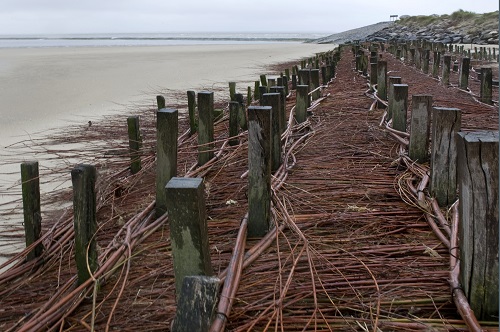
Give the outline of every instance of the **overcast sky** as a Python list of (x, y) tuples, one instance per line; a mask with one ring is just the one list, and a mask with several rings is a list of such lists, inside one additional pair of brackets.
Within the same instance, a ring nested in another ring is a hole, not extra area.
[(414, 15), (449, 14), (459, 9), (481, 13), (498, 10), (498, 0), (298, 0), (242, 0), (238, 1), (218, 0), (0, 0), (0, 34), (22, 34), (136, 32), (290, 32), (319, 32), (334, 33), (370, 24), (389, 20), (389, 15)]

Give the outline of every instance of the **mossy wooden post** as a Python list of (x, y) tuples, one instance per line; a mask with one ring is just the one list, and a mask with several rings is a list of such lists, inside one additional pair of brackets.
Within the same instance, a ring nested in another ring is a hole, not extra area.
[(415, 51), (415, 65), (416, 69), (420, 70), (422, 67), (422, 52), (421, 48), (416, 48)]
[[(320, 74), (319, 69), (311, 69), (310, 75), (311, 81), (311, 91), (313, 91), (318, 88), (320, 87)], [(316, 100), (320, 98), (321, 93), (320, 90), (318, 90), (312, 93), (312, 100)]]
[(219, 288), (221, 281), (219, 278), (207, 276), (186, 276), (183, 280), (181, 291), (177, 304), (176, 314), (172, 326), (172, 332), (190, 332), (194, 331), (201, 332), (207, 332), (210, 330), (212, 319), (216, 313), (217, 305), (219, 297)]
[(267, 86), (267, 79), (265, 74), (261, 74), (260, 77), (260, 82), (261, 86)]
[(444, 57), (443, 64), (442, 77), (442, 81), (445, 86), (448, 86), (449, 84), (450, 69), (451, 63), (451, 56), (449, 55), (445, 55)]
[(178, 300), (184, 277), (195, 275), (204, 275), (209, 276), (213, 273), (212, 269), (209, 246), (207, 222), (204, 186), (202, 178), (189, 178), (173, 177), (164, 188), (167, 199), (167, 207), (169, 218), (175, 281), (176, 295)]
[(330, 66), (330, 76), (329, 78), (330, 80), (335, 78), (336, 74), (336, 64), (334, 61)]
[(268, 91), (269, 93), (269, 89), (273, 86), (276, 86), (276, 79), (274, 78), (270, 78), (269, 77), (267, 87), (268, 87)]
[(290, 80), (291, 76), (290, 75), (290, 70), (291, 69), (287, 68), (285, 70), (285, 76), (287, 80)]
[(456, 108), (433, 107), (432, 114), (431, 174), (430, 191), (432, 197), (435, 197), (440, 206), (446, 207), (454, 203), (456, 199), (456, 191), (457, 187), (456, 183), (457, 147), (457, 140), (456, 135), (461, 126), (461, 111)]
[(297, 122), (297, 123), (301, 123), (305, 121), (307, 116), (308, 100), (309, 87), (306, 85), (298, 85), (297, 87), (295, 112), (294, 117)]
[(229, 140), (229, 145), (234, 146), (239, 144), (239, 140), (236, 136), (238, 135), (239, 129), (239, 118), (240, 106), (239, 102), (235, 101), (231, 101), (230, 103), (229, 101), (229, 137), (234, 137)]
[(483, 103), (489, 104), (493, 104), (492, 99), (492, 69), (490, 68), (483, 68), (485, 67), (481, 68), (481, 79), (480, 94), (480, 98)]
[(295, 90), (297, 87), (297, 76), (296, 74), (292, 74), (292, 90)]
[(236, 87), (236, 82), (229, 82), (230, 101), (235, 101)]
[(260, 85), (260, 81), (255, 81), (254, 84), (254, 99), (255, 101), (260, 99), (259, 89)]
[(250, 86), (248, 86), (247, 89), (247, 93), (246, 106), (249, 106), (251, 104), (252, 100), (252, 91)]
[(378, 80), (377, 71), (377, 62), (371, 62), (370, 65), (370, 84), (372, 87), (377, 84), (377, 78)]
[(165, 108), (166, 106), (166, 102), (164, 96), (160, 95), (158, 95), (156, 96), (157, 104), (157, 108), (160, 109)]
[(266, 86), (260, 86), (259, 88), (259, 92), (260, 96), (259, 103), (260, 106), (263, 106), (263, 100), (262, 96), (267, 93), (268, 93), (268, 87)]
[(275, 93), (279, 93), (280, 95), (280, 107), (278, 115), (279, 117), (279, 125), (280, 135), (283, 134), (286, 129), (287, 122), (286, 121), (286, 97), (285, 90), (283, 86), (275, 86), (270, 88), (270, 92)]
[(196, 106), (196, 92), (194, 91), (187, 91), (188, 105), (189, 120), (190, 128), (190, 135), (192, 135), (197, 132), (197, 127)]
[(127, 118), (127, 122), (129, 142), (129, 150), (131, 161), (131, 170), (132, 174), (135, 174), (141, 170), (141, 161), (140, 150), (142, 142), (140, 133), (139, 116), (131, 116)]
[(424, 163), (428, 161), (429, 157), (428, 151), (429, 145), (430, 124), (432, 107), (432, 95), (412, 95), (412, 106), (410, 130), (409, 153), (409, 157), (419, 163)]
[(214, 123), (213, 119), (214, 107), (214, 93), (207, 91), (200, 91), (198, 94), (198, 114), (199, 118), (198, 131), (198, 142), (199, 148), (198, 161), (198, 165), (202, 166), (214, 157)]
[(95, 234), (97, 230), (96, 207), (96, 193), (95, 189), (96, 175), (96, 169), (93, 165), (79, 164), (71, 172), (73, 191), (73, 205), (75, 240), (75, 256), (78, 280), (78, 284), (80, 285), (90, 278), (91, 274), (95, 272), (98, 266), (98, 258)]
[(470, 66), (470, 58), (464, 57), (463, 56), (461, 63), (460, 69), (459, 88), (465, 90), (467, 90), (468, 86), (468, 82)]
[(438, 78), (439, 74), (440, 59), (440, 55), (441, 53), (437, 51), (436, 50), (433, 54), (433, 66), (432, 75), (434, 78)]
[(394, 90), (393, 100), (394, 100), (392, 107), (392, 115), (393, 123), (392, 125), (393, 129), (403, 132), (406, 132), (407, 117), (408, 99), (408, 84), (393, 84)]
[(271, 127), (271, 171), (274, 172), (281, 166), (281, 136), (280, 123), (281, 101), (281, 93), (275, 92), (263, 94), (263, 106), (272, 106)]
[[(22, 193), (23, 205), (24, 221), (25, 237), (26, 247), (30, 246), (34, 243), (39, 240), (41, 233), (41, 215), (40, 196), (39, 173), (38, 161), (30, 161), (21, 164), (21, 171)], [(39, 257), (43, 251), (43, 245), (39, 242), (28, 254), (26, 258), (28, 261)]]
[(302, 69), (300, 70), (299, 71), (299, 84), (302, 85), (306, 85), (310, 86), (311, 79), (310, 78), (310, 69)]
[(242, 130), (247, 130), (248, 128), (247, 118), (246, 113), (246, 106), (244, 100), (244, 98), (242, 94), (236, 93), (235, 95), (235, 99), (239, 104), (240, 106), (238, 116), (238, 121), (239, 125)]
[(168, 109), (164, 108), (157, 111), (157, 155), (156, 178), (156, 216), (162, 216), (167, 210), (166, 202), (167, 200), (164, 189), (169, 180), (177, 175), (177, 155), (178, 145), (177, 141), (178, 137), (178, 111), (174, 109)]
[(388, 100), (387, 115), (387, 119), (389, 120), (393, 118), (394, 97), (394, 84), (401, 84), (402, 82), (401, 77), (390, 76), (388, 80)]
[(492, 321), (497, 320), (499, 311), (499, 288), (498, 284), (499, 276), (498, 254), (499, 228), (499, 193), (498, 162), (499, 140), (498, 131), (477, 131), (466, 133), (462, 132), (458, 133), (458, 158), (459, 218), (460, 280), (470, 305), (478, 320)]
[(327, 67), (325, 66), (321, 66), (321, 74), (322, 84), (325, 85), (328, 83), (327, 76)]
[(249, 127), (248, 134), (249, 138), (248, 159), (249, 170), (248, 183), (248, 231), (247, 236), (251, 238), (264, 236), (268, 232), (271, 221), (271, 136), (272, 108), (269, 106), (250, 106), (248, 110), (249, 116)]
[(387, 100), (387, 62), (384, 60), (379, 60), (377, 64), (377, 94), (379, 98), (383, 100)]
[(424, 50), (423, 51), (423, 64), (422, 69), (424, 74), (428, 74), (429, 73), (430, 55), (430, 50), (426, 49)]

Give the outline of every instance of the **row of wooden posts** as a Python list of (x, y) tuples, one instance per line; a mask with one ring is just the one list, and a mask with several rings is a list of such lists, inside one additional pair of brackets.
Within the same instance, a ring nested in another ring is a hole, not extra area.
[[(433, 106), (433, 95), (411, 95), (412, 109), (408, 129), (408, 85), (402, 83), (402, 77), (387, 77), (387, 62), (379, 58), (376, 45), (371, 45), (370, 81), (380, 99), (387, 102), (387, 119), (392, 122), (392, 128), (408, 139), (408, 154), (411, 159), (420, 163), (430, 162), (430, 195), (436, 199), (440, 206), (447, 208), (459, 200), (459, 229), (460, 275), (461, 284), (473, 310), (479, 319), (492, 320), (498, 318), (499, 294), (498, 282), (499, 274), (498, 255), (499, 225), (498, 166), (499, 138), (498, 131), (483, 131), (461, 132), (461, 110), (457, 108)], [(408, 44), (392, 45), (389, 49), (397, 58), (408, 61), (425, 74), (429, 74), (427, 70), (430, 50), (422, 52), (401, 52)], [(492, 104), (492, 87), (491, 68), (481, 68), (481, 101), (486, 104)], [(470, 58), (462, 57), (460, 69), (460, 83), (458, 88), (468, 90)], [(359, 44), (352, 48), (356, 58), (356, 69), (362, 72), (366, 70), (360, 57), (368, 57)], [(449, 86), (450, 55), (445, 54), (442, 66), (442, 85)], [(434, 67), (439, 68), (440, 51), (434, 51)], [(424, 67), (419, 68), (418, 54), (423, 54)], [(440, 71), (434, 69), (432, 76)]]
[[(230, 97), (229, 106), (229, 145), (240, 145), (238, 137), (240, 131), (248, 130), (248, 198), (249, 202), (248, 221), (248, 237), (263, 237), (271, 228), (271, 174), (281, 166), (283, 157), (281, 137), (287, 128), (286, 109), (286, 100), (290, 88), (296, 90), (297, 96), (294, 117), (297, 123), (305, 122), (311, 101), (319, 98), (321, 93), (320, 77), (323, 85), (334, 78), (336, 62), (340, 59), (340, 51), (325, 53), (303, 61), (300, 70), (297, 65), (292, 68), (292, 76), (288, 69), (280, 77), (273, 79), (262, 75), (255, 85), (252, 98), (251, 87), (247, 88), (247, 101), (245, 105), (243, 95), (236, 93), (236, 83), (229, 82)], [(174, 331), (189, 331), (209, 321), (200, 317), (216, 301), (219, 279), (211, 277), (212, 273), (208, 242), (203, 178), (177, 177), (178, 125), (178, 110), (166, 108), (164, 96), (157, 96), (156, 213), (158, 217), (168, 212), (170, 227), (178, 308), (187, 307), (178, 311)], [(97, 247), (95, 236), (97, 229), (95, 184), (97, 172), (93, 165), (79, 164), (72, 170), (75, 246), (75, 255), (79, 285), (89, 279), (98, 266)], [(219, 115), (214, 108), (214, 93), (209, 91), (187, 91), (190, 134), (198, 133), (198, 165), (202, 166), (214, 159), (214, 120)], [(24, 221), (27, 247), (39, 241), (28, 254), (27, 260), (34, 259), (42, 255), (44, 247), (40, 241), (41, 229), (41, 218), (38, 161), (21, 163)], [(140, 132), (139, 116), (131, 116), (127, 120), (132, 175), (141, 170), (141, 156), (142, 138)], [(193, 312), (192, 301), (198, 301), (199, 308)], [(259, 105), (251, 105), (252, 100), (259, 100)], [(192, 314), (200, 315), (193, 320)]]

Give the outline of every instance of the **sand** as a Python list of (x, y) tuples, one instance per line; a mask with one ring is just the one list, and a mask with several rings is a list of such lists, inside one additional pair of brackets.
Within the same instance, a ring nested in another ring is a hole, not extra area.
[[(183, 90), (200, 90), (225, 85), (230, 81), (255, 81), (261, 73), (266, 73), (265, 66), (274, 63), (298, 59), (315, 53), (332, 49), (333, 45), (283, 43), (279, 44), (233, 45), (153, 46), (143, 47), (41, 48), (2, 49), (0, 57), (0, 94), (3, 129), (0, 133), (0, 148), (27, 138), (40, 131), (61, 126), (70, 122), (81, 122), (85, 124), (90, 120), (96, 120), (100, 115), (122, 112), (135, 103), (154, 102), (156, 94), (164, 89)], [(246, 85), (242, 88), (246, 91)]]

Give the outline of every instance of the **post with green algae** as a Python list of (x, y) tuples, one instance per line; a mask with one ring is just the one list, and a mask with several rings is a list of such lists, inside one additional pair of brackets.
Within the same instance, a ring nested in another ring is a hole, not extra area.
[(251, 106), (248, 108), (249, 120), (248, 141), (249, 139), (248, 156), (249, 173), (248, 178), (248, 231), (247, 235), (249, 238), (262, 237), (268, 232), (271, 222), (271, 135), (272, 113), (272, 107), (268, 106)]
[(260, 81), (255, 81), (254, 84), (254, 100), (256, 101), (260, 99), (259, 89), (260, 85)]
[(274, 86), (270, 88), (270, 92), (273, 93), (279, 93), (280, 95), (280, 106), (278, 114), (279, 118), (278, 119), (279, 124), (280, 136), (280, 138), (286, 129), (287, 124), (286, 121), (286, 97), (285, 90), (283, 86)]
[(75, 237), (75, 249), (74, 249), (78, 280), (79, 285), (90, 279), (92, 274), (98, 269), (98, 261), (97, 244), (95, 234), (97, 230), (96, 207), (96, 196), (95, 185), (97, 172), (95, 166), (84, 164), (79, 164), (71, 172), (73, 191), (73, 214)]
[(388, 80), (388, 100), (387, 115), (387, 119), (389, 120), (393, 118), (394, 97), (394, 84), (399, 84), (403, 83), (401, 77), (391, 76), (390, 76)]
[(310, 73), (311, 85), (311, 91), (315, 91), (312, 94), (312, 100), (316, 100), (320, 98), (321, 92), (320, 90), (315, 90), (320, 87), (320, 74), (319, 69), (311, 69)]
[(433, 99), (431, 95), (412, 95), (412, 106), (410, 130), (409, 153), (409, 157), (419, 163), (424, 163), (429, 160), (428, 147), (429, 149), (430, 128), (430, 124)]
[[(41, 233), (41, 213), (40, 196), (39, 165), (37, 161), (30, 161), (21, 164), (21, 171), (22, 193), (23, 205), (24, 223), (26, 247), (28, 247), (39, 240)], [(28, 261), (39, 257), (43, 251), (43, 247), (42, 243), (39, 243), (29, 252), (26, 258)]]
[(305, 121), (307, 116), (309, 86), (307, 85), (298, 85), (296, 91), (296, 103), (294, 117), (297, 122), (297, 123), (301, 123)]
[(156, 96), (157, 104), (157, 108), (160, 109), (165, 108), (166, 106), (166, 102), (164, 96), (160, 95), (158, 95)]
[(492, 97), (492, 70), (493, 69), (484, 67), (482, 68), (481, 69), (481, 79), (480, 94), (480, 98), (483, 103), (489, 104), (493, 104)]
[(205, 164), (214, 157), (214, 119), (213, 115), (214, 111), (214, 93), (207, 91), (200, 91), (198, 94), (198, 115), (199, 119), (198, 124), (198, 165), (201, 166)]
[(407, 115), (408, 101), (408, 84), (393, 84), (394, 89), (393, 98), (392, 114), (393, 126), (392, 124), (393, 129), (397, 130), (401, 132), (406, 132)]
[(451, 65), (451, 56), (449, 55), (445, 55), (443, 61), (442, 77), (442, 81), (445, 86), (447, 86), (449, 85), (449, 81)]
[(464, 57), (463, 56), (461, 63), (460, 69), (459, 88), (465, 90), (467, 90), (468, 86), (468, 82), (470, 67), (470, 58)]
[(379, 98), (383, 100), (387, 100), (387, 62), (384, 60), (379, 60), (377, 64), (377, 94)]
[(271, 124), (271, 171), (274, 172), (281, 166), (281, 137), (280, 124), (279, 122), (280, 118), (279, 114), (281, 110), (281, 94), (276, 92), (271, 93), (267, 93), (262, 96), (263, 102), (263, 106), (268, 106), (272, 107)]
[(142, 141), (140, 133), (139, 116), (131, 116), (127, 118), (127, 122), (129, 142), (129, 150), (131, 161), (131, 166), (130, 166), (132, 174), (138, 173), (141, 169), (141, 157), (140, 152)]
[(197, 127), (196, 106), (196, 93), (197, 92), (189, 90), (191, 91), (187, 91), (188, 105), (189, 120), (190, 128), (190, 135), (192, 135), (197, 132)]
[(164, 108), (157, 111), (157, 155), (156, 178), (156, 216), (158, 217), (162, 215), (167, 211), (166, 204), (167, 199), (165, 195), (165, 186), (171, 178), (177, 176), (177, 155), (178, 145), (177, 141), (178, 137), (178, 110)]
[(193, 178), (173, 177), (164, 187), (165, 194), (167, 198), (167, 209), (169, 217), (170, 233), (174, 270), (176, 296), (178, 300), (180, 295), (184, 277), (188, 276), (201, 275), (209, 276), (213, 273), (212, 269), (209, 246), (204, 184), (202, 178)]
[(231, 137), (229, 141), (229, 145), (234, 146), (239, 144), (239, 140), (236, 136), (238, 135), (239, 129), (239, 118), (240, 106), (239, 102), (235, 101), (231, 101), (230, 103), (229, 101), (229, 137)]
[(229, 82), (230, 101), (235, 101), (236, 87), (236, 82)]

